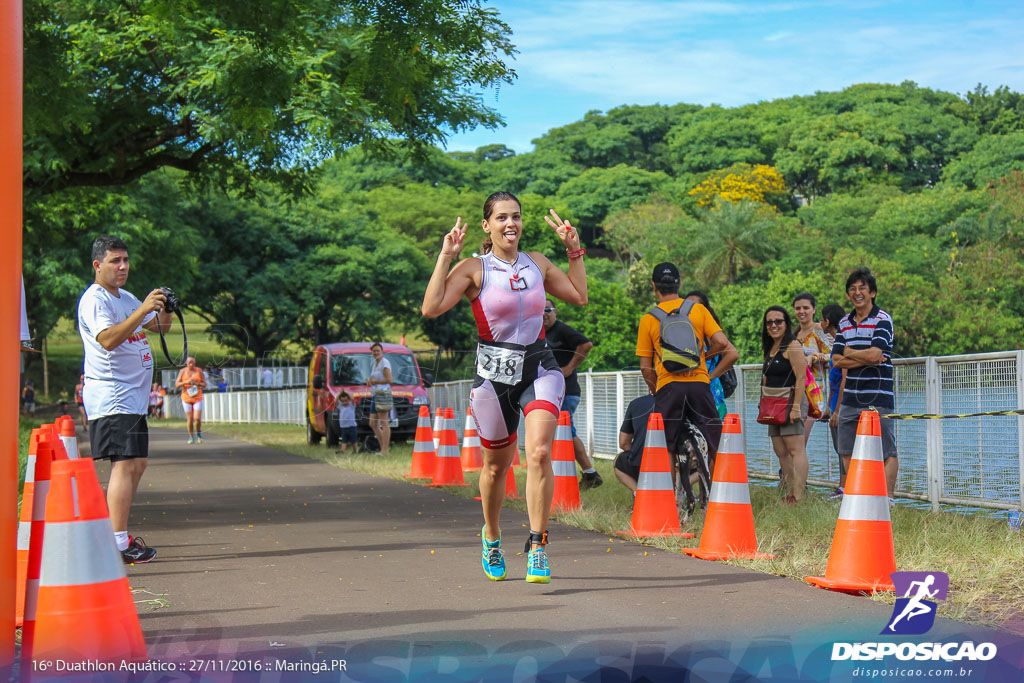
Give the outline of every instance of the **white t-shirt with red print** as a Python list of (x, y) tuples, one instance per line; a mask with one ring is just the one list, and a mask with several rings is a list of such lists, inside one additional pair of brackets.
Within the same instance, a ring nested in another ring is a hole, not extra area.
[[(154, 363), (153, 351), (141, 325), (121, 344), (109, 352), (96, 340), (97, 335), (107, 329), (123, 322), (141, 306), (141, 302), (128, 291), (121, 288), (116, 296), (95, 282), (83, 294), (78, 303), (78, 324), (85, 351), (83, 402), (90, 420), (117, 414), (132, 414), (143, 415), (147, 413)], [(143, 326), (152, 320), (156, 314), (152, 311), (142, 321)]]

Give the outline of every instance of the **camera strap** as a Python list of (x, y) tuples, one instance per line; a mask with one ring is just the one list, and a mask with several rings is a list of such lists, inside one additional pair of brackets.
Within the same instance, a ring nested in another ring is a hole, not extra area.
[(166, 343), (162, 327), (158, 325), (160, 333), (160, 340), (162, 349), (165, 356), (170, 364), (175, 367), (183, 366), (188, 356), (188, 344), (186, 331), (182, 313), (179, 307), (175, 312), (180, 323), (183, 340), (183, 350), (181, 358), (177, 361), (171, 358)]

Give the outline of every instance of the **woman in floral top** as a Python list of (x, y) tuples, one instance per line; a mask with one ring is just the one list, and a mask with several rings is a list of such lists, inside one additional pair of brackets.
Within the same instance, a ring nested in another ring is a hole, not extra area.
[[(822, 330), (821, 324), (814, 321), (814, 317), (816, 310), (816, 297), (807, 291), (797, 295), (793, 301), (794, 315), (800, 327), (795, 331), (797, 340), (803, 348), (808, 368), (810, 368), (817, 384), (824, 391), (827, 386), (827, 378), (832, 345), (834, 340)], [(813, 426), (817, 418), (807, 416), (804, 426), (804, 437), (805, 445), (809, 437)]]

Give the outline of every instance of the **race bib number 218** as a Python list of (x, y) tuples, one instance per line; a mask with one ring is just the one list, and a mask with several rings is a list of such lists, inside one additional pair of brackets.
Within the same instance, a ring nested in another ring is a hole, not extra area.
[(496, 382), (509, 385), (516, 385), (522, 378), (523, 369), (525, 358), (525, 351), (521, 349), (510, 349), (480, 344), (477, 350), (477, 373), (480, 377)]

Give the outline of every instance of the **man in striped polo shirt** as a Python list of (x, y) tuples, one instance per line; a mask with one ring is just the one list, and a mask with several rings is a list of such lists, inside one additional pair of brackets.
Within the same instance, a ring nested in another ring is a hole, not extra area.
[[(893, 365), (891, 361), (894, 335), (892, 317), (873, 303), (877, 292), (875, 278), (867, 268), (861, 267), (852, 272), (846, 282), (846, 293), (855, 310), (841, 318), (832, 351), (833, 367), (846, 370), (846, 381), (838, 414), (837, 447), (847, 472), (853, 451), (859, 417), (862, 410), (876, 408), (881, 412), (892, 412), (895, 408)], [(881, 419), (882, 446), (888, 495), (892, 504), (898, 469), (898, 457), (895, 439), (895, 425), (892, 419)]]

